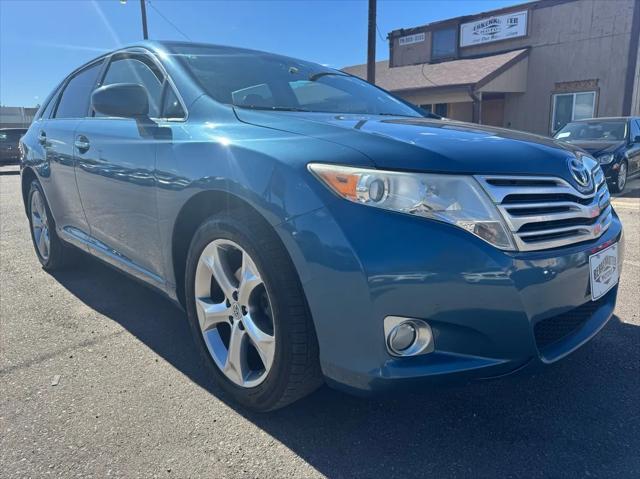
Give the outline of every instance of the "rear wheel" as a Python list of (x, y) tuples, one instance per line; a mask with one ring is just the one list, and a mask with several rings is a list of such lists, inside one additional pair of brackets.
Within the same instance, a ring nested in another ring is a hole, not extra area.
[(250, 213), (240, 212), (232, 215), (224, 215), (210, 218), (196, 231), (188, 254), (185, 287), (189, 320), (205, 365), (225, 391), (244, 406), (254, 410), (265, 411), (280, 408), (311, 392), (323, 382), (318, 363), (317, 342), (313, 326), (296, 272), (284, 249), (273, 231)]
[(44, 269), (51, 271), (62, 268), (68, 265), (72, 256), (69, 247), (65, 246), (56, 233), (55, 226), (47, 201), (41, 186), (36, 179), (31, 183), (27, 200), (28, 214), (30, 225), (31, 235), (36, 254)]

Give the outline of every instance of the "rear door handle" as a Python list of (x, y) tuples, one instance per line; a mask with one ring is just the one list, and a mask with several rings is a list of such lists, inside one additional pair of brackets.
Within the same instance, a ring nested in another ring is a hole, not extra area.
[(88, 139), (83, 135), (78, 135), (75, 140), (73, 145), (77, 148), (80, 153), (84, 153), (89, 150), (90, 146), (90, 143)]
[(43, 145), (47, 144), (46, 143), (46, 134), (44, 131), (40, 131), (38, 138), (39, 143)]

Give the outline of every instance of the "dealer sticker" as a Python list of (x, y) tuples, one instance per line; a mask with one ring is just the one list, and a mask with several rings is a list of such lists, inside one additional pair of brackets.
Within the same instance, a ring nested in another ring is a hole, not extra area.
[(590, 271), (591, 297), (594, 302), (608, 292), (611, 288), (617, 284), (619, 272), (618, 263), (618, 244), (616, 243), (600, 252), (589, 257)]

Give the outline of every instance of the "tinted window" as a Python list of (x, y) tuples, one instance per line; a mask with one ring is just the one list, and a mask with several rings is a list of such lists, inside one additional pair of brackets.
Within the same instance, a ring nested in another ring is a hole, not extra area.
[(315, 64), (286, 57), (255, 52), (214, 47), (175, 45), (174, 52), (210, 96), (219, 102), (247, 108), (299, 111), (303, 110), (334, 113), (379, 114), (419, 117), (423, 115), (400, 100), (360, 79)]
[(171, 86), (167, 84), (165, 90), (165, 95), (163, 101), (163, 109), (162, 118), (185, 118), (185, 113), (180, 102)]
[[(162, 93), (162, 88), (163, 78), (162, 74), (155, 66), (152, 61), (142, 57), (128, 57), (115, 60), (109, 66), (102, 84), (103, 86), (118, 83), (134, 83), (143, 86), (148, 91), (149, 105), (149, 117), (159, 117)], [(102, 116), (102, 115), (96, 112), (96, 116)]]
[(456, 55), (456, 35), (457, 37), (456, 29), (446, 29), (442, 30), (437, 30), (432, 32), (432, 58), (435, 59), (455, 57)]
[(55, 113), (55, 118), (84, 118), (87, 114), (90, 100), (90, 96), (94, 88), (100, 69), (102, 62), (98, 62), (76, 74), (67, 84), (62, 94)]
[(52, 110), (54, 109), (58, 96), (58, 90), (51, 95), (51, 96), (45, 108), (41, 110), (39, 115), (38, 118), (41, 118), (45, 120), (49, 118), (50, 118)]

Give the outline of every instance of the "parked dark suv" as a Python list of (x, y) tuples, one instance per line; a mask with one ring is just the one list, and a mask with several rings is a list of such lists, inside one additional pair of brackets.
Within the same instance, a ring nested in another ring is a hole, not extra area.
[(19, 146), (20, 138), (27, 132), (27, 128), (2, 128), (0, 131), (0, 163), (17, 163), (20, 157)]
[(564, 126), (554, 137), (559, 140), (569, 143), (582, 149), (597, 158), (613, 191), (619, 194), (623, 191), (627, 183), (628, 178), (640, 174), (640, 117), (613, 117), (609, 118), (596, 118), (571, 122)]
[(54, 92), (23, 139), (22, 188), (36, 254), (47, 271), (64, 266), (72, 244), (159, 290), (184, 308), (205, 368), (233, 398), (252, 409), (267, 410), (285, 406), (325, 382), (347, 390), (367, 393), (451, 379), (466, 381), (539, 368), (561, 359), (584, 344), (606, 325), (614, 310), (624, 243), (621, 224), (613, 209), (603, 173), (596, 160), (577, 148), (543, 137), (472, 124), (435, 119), (359, 78), (313, 63), (256, 51), (201, 44), (147, 42), (102, 56), (75, 70)]

